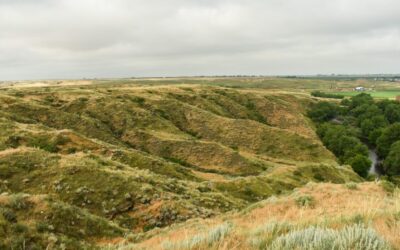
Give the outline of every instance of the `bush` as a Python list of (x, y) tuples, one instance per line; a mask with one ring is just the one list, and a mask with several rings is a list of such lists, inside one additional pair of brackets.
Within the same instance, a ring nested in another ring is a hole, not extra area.
[(387, 192), (389, 193), (393, 193), (396, 187), (392, 182), (385, 180), (381, 180), (380, 182), (380, 186)]
[(40, 221), (36, 223), (36, 230), (41, 233), (45, 232), (49, 230), (49, 227), (47, 223)]
[(338, 105), (328, 102), (319, 102), (315, 104), (314, 104), (308, 112), (308, 116), (313, 120), (317, 122), (321, 122), (328, 121), (334, 118), (339, 113), (339, 109)]
[(11, 196), (10, 197), (9, 206), (14, 209), (19, 210), (25, 209), (29, 207), (29, 202), (26, 201), (25, 196), (24, 194), (15, 194)]
[(26, 225), (18, 223), (14, 224), (12, 227), (12, 231), (17, 234), (20, 234), (28, 232), (28, 227)]
[(17, 222), (17, 217), (15, 213), (10, 209), (6, 208), (1, 208), (1, 210), (0, 211), (4, 218), (9, 222), (13, 223)]
[(366, 177), (367, 177), (369, 169), (370, 169), (372, 163), (369, 159), (368, 157), (359, 154), (359, 155), (354, 156), (354, 157), (345, 162), (350, 165), (356, 173), (365, 178)]
[(350, 183), (346, 183), (345, 186), (347, 188), (351, 190), (355, 190), (358, 189), (358, 185), (357, 184), (353, 182), (348, 182)]
[(295, 199), (297, 206), (302, 207), (314, 207), (315, 205), (315, 200), (312, 196), (306, 195), (302, 196), (300, 196)]

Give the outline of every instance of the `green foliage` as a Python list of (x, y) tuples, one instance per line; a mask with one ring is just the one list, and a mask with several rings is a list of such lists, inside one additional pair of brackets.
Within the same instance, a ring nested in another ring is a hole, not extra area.
[(397, 141), (400, 140), (400, 123), (394, 123), (389, 126), (382, 131), (382, 135), (377, 139), (377, 152), (380, 157), (384, 158), (389, 154), (390, 150), (392, 144)]
[(14, 224), (12, 226), (12, 231), (17, 234), (22, 234), (27, 232), (28, 231), (28, 227), (26, 225), (18, 223)]
[(8, 208), (2, 207), (0, 207), (0, 212), (4, 218), (5, 219), (9, 222), (11, 222), (12, 223), (17, 222), (17, 216), (14, 211)]
[(389, 125), (387, 121), (383, 115), (376, 115), (371, 117), (365, 118), (360, 122), (360, 127), (363, 135), (368, 138), (374, 139), (374, 137), (376, 137), (375, 133), (377, 133), (376, 130), (379, 130)]
[(358, 185), (356, 183), (352, 182), (349, 182), (345, 184), (345, 187), (351, 190), (355, 190), (358, 189)]
[(29, 207), (29, 203), (26, 199), (26, 195), (24, 194), (14, 194), (9, 197), (9, 206), (14, 209), (17, 210), (23, 210), (28, 208)]
[(352, 97), (350, 103), (350, 109), (354, 109), (358, 107), (366, 104), (369, 105), (374, 103), (374, 101), (370, 94), (365, 93), (361, 93), (357, 95)]
[(318, 97), (329, 98), (338, 99), (342, 99), (345, 97), (342, 95), (329, 93), (318, 91), (312, 91), (311, 94), (313, 96)]
[(42, 233), (48, 231), (50, 229), (48, 224), (42, 221), (38, 221), (36, 224), (36, 230), (40, 233)]
[(358, 122), (359, 125), (363, 120), (373, 118), (371, 117), (382, 115), (382, 111), (379, 109), (377, 105), (373, 104), (363, 104), (363, 105), (355, 107), (355, 108), (350, 111), (350, 112), (353, 116), (357, 118)]
[(317, 122), (321, 122), (328, 121), (334, 118), (339, 114), (339, 107), (336, 105), (332, 103), (328, 102), (319, 102), (317, 103), (312, 105), (311, 109), (308, 112), (308, 116), (312, 119)]
[(397, 103), (391, 103), (385, 107), (385, 111), (384, 112), (385, 116), (390, 123), (400, 122), (400, 105)]
[(356, 173), (365, 178), (367, 177), (369, 168), (371, 167), (371, 162), (368, 157), (359, 154), (347, 160), (346, 163), (352, 166), (353, 169)]
[(370, 132), (369, 131), (368, 140), (369, 141), (371, 145), (375, 146), (377, 145), (377, 141), (378, 139), (382, 134), (384, 130), (384, 128), (380, 128), (373, 130)]
[(400, 108), (400, 104), (392, 101), (386, 100), (375, 102), (371, 96), (365, 93), (361, 93), (349, 99), (343, 100), (341, 104), (348, 108), (341, 111), (341, 125), (334, 125), (333, 122), (327, 122), (338, 114), (338, 108), (333, 104), (329, 104), (320, 101), (319, 105), (313, 105), (311, 110), (308, 114), (314, 121), (318, 123), (317, 129), (317, 133), (326, 147), (334, 153), (339, 159), (341, 163), (350, 164), (355, 172), (363, 177), (367, 177), (371, 163), (368, 159), (368, 148), (359, 139), (367, 141), (369, 145), (376, 146), (377, 153), (381, 159), (385, 159), (391, 151), (390, 158), (385, 160), (384, 167), (388, 175), (392, 176), (400, 174), (398, 167), (400, 162), (400, 146), (395, 147), (391, 147), (393, 143), (400, 140)]
[[(51, 203), (51, 215), (49, 217), (54, 228), (54, 232), (66, 235), (71, 237), (78, 238), (100, 236), (121, 236), (124, 231), (119, 227), (103, 218), (89, 214), (81, 210), (76, 207), (64, 204), (58, 203)], [(76, 230), (77, 227), (81, 230)]]
[(389, 153), (387, 157), (385, 158), (383, 166), (384, 166), (385, 173), (389, 175), (400, 175), (400, 141), (397, 141), (391, 145)]
[[(343, 163), (348, 162), (355, 157), (359, 155), (362, 156), (368, 156), (368, 149), (355, 135), (354, 131), (342, 125), (335, 125), (328, 123), (323, 123), (318, 127), (317, 132), (326, 147), (334, 153), (339, 159)], [(353, 162), (355, 163), (360, 161), (360, 157), (358, 157), (358, 160)]]
[(297, 206), (302, 207), (311, 207), (311, 208), (315, 206), (315, 201), (314, 197), (308, 195), (304, 195), (296, 198), (295, 201), (297, 205)]
[(382, 180), (380, 181), (380, 185), (386, 192), (390, 193), (393, 193), (396, 187), (393, 183), (387, 180)]

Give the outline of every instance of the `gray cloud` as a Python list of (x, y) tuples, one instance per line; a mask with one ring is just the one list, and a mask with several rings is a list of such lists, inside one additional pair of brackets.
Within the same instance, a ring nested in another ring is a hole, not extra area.
[(327, 73), (399, 73), (400, 52), (400, 2), (393, 0), (266, 0), (171, 0), (167, 1), (151, 0), (0, 0), (0, 79), (111, 77), (173, 75), (229, 74), (304, 74)]

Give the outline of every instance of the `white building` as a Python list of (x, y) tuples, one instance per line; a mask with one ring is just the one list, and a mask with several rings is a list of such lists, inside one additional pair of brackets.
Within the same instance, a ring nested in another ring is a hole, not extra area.
[(363, 87), (357, 87), (353, 90), (358, 91), (365, 91), (365, 88)]

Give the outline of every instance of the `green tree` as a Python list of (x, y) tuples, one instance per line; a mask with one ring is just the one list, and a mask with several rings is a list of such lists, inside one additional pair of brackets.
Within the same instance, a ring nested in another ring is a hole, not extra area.
[(326, 147), (336, 155), (342, 163), (346, 162), (347, 160), (356, 156), (357, 155), (361, 155), (368, 156), (368, 149), (356, 136), (356, 132), (351, 128), (340, 125), (336, 125), (325, 123), (318, 127), (317, 132)]
[(373, 132), (377, 129), (386, 127), (388, 124), (387, 120), (386, 119), (383, 115), (377, 115), (370, 118), (364, 119), (360, 124), (360, 126), (363, 136), (369, 138), (372, 132)]
[(376, 146), (377, 142), (377, 140), (382, 134), (384, 130), (383, 126), (382, 128), (378, 128), (371, 131), (368, 136), (368, 140), (372, 146), (373, 145)]
[(391, 145), (395, 142), (399, 140), (400, 140), (400, 123), (394, 123), (384, 129), (381, 136), (377, 139), (376, 146), (377, 144), (377, 151), (378, 155), (382, 158), (385, 158), (388, 154), (390, 150)]
[(350, 165), (356, 173), (363, 177), (367, 177), (369, 169), (370, 169), (372, 163), (371, 162), (366, 156), (358, 154), (358, 155), (355, 156), (347, 160), (346, 163)]
[(382, 99), (384, 100), (381, 100), (377, 102), (376, 103), (377, 106), (383, 111), (385, 111), (387, 106), (394, 103), (394, 101), (386, 99)]
[(350, 109), (353, 109), (359, 106), (366, 104), (373, 104), (374, 102), (373, 98), (368, 94), (364, 93), (361, 93), (357, 95), (352, 97), (350, 100)]
[(332, 119), (338, 114), (339, 110), (339, 109), (338, 105), (328, 102), (323, 101), (325, 102), (319, 102), (313, 105), (309, 111), (308, 112), (308, 116), (313, 120), (316, 122), (323, 122), (328, 121)]
[(357, 125), (360, 126), (364, 120), (371, 119), (376, 116), (382, 115), (382, 110), (379, 109), (378, 106), (369, 104), (364, 104), (360, 106), (359, 106), (352, 110), (351, 109), (351, 113), (355, 118), (356, 116)]
[(400, 141), (396, 141), (398, 142), (393, 143), (391, 147), (390, 146), (390, 151), (388, 155), (384, 161), (384, 164), (383, 164), (386, 174), (391, 176), (394, 175), (400, 175)]
[(384, 113), (385, 115), (385, 116), (390, 123), (400, 122), (400, 105), (391, 103), (393, 104), (391, 104), (387, 105), (387, 106)]

